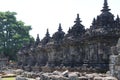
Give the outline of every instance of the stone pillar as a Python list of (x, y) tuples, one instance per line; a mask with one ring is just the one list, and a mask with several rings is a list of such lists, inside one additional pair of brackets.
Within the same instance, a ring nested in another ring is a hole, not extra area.
[(110, 57), (110, 61), (109, 68), (111, 76), (114, 76), (115, 74), (115, 66), (116, 62), (115, 64), (117, 57), (117, 55), (111, 55)]
[(111, 46), (111, 51), (110, 62), (109, 66), (110, 74), (113, 76), (118, 78), (118, 80), (120, 80), (120, 40), (119, 38), (117, 45), (112, 47)]

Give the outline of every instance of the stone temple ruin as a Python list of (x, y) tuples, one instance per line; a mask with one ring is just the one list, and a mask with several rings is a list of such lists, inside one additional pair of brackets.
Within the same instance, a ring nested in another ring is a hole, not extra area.
[(51, 38), (48, 30), (48, 28), (45, 36), (41, 41), (38, 34), (35, 43), (31, 43), (31, 41), (29, 45), (27, 45), (20, 49), (17, 55), (18, 57), (18, 65), (25, 69), (26, 66), (31, 68), (36, 67), (44, 66), (55, 67), (59, 66), (60, 67), (76, 67), (85, 68), (85, 67), (89, 68), (93, 68), (97, 70), (102, 70), (107, 71), (109, 68), (109, 64), (110, 58), (109, 58), (112, 53), (111, 52), (111, 47), (116, 46), (117, 43), (120, 36), (120, 19), (118, 15), (117, 16), (115, 19), (114, 16), (110, 11), (107, 1), (108, 0), (104, 0), (103, 10), (102, 8), (101, 12), (102, 13), (95, 18), (94, 17), (92, 24), (89, 29), (85, 29), (85, 28), (81, 23), (81, 21), (78, 13), (75, 22), (74, 20), (74, 25), (70, 28), (69, 29), (67, 35), (62, 29), (61, 24), (59, 24), (58, 31), (54, 33), (52, 37)]

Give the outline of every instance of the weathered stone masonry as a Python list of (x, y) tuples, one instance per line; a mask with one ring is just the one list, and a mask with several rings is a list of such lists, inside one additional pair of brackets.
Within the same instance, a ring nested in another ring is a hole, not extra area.
[(114, 16), (110, 11), (109, 7), (108, 6), (107, 0), (104, 0), (104, 5), (102, 10), (101, 11), (102, 13), (95, 18), (93, 20), (92, 24), (89, 29), (85, 29), (85, 28), (81, 23), (81, 21), (78, 13), (76, 19), (74, 22), (75, 24), (70, 28), (69, 29), (67, 34), (65, 34), (62, 30), (61, 24), (59, 24), (59, 26), (58, 31), (54, 33), (52, 37), (51, 38), (48, 30), (48, 28), (45, 36), (40, 42), (39, 36), (40, 35), (38, 35), (35, 43), (29, 43), (33, 45), (23, 47), (18, 53), (18, 65), (21, 66), (45, 66), (45, 65), (54, 67), (57, 66), (61, 66), (78, 67), (82, 67), (85, 63), (87, 67), (90, 67), (99, 69), (103, 69), (108, 70), (109, 66), (109, 57), (111, 54), (111, 47), (116, 45), (117, 42), (120, 36), (120, 19), (118, 15), (117, 18), (114, 18)]

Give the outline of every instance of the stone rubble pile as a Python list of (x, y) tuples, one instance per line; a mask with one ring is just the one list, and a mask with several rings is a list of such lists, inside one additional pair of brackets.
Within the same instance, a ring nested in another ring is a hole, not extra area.
[(89, 73), (83, 72), (85, 73), (75, 72), (70, 72), (67, 70), (63, 72), (57, 71), (55, 71), (51, 73), (47, 73), (46, 71), (46, 73), (42, 72), (38, 73), (30, 72), (24, 72), (20, 75), (16, 77), (16, 80), (119, 80), (117, 79), (116, 78), (106, 74), (102, 74), (98, 73), (100, 74), (96, 73)]

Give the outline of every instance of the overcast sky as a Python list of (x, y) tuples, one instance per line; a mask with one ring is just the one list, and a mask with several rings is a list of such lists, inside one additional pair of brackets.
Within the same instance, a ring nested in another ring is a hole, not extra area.
[[(100, 10), (102, 9), (104, 0), (0, 0), (0, 11), (6, 11), (17, 12), (17, 16), (16, 16), (18, 20), (22, 20), (27, 25), (31, 25), (32, 27), (32, 31), (30, 31), (30, 33), (35, 39), (38, 33), (42, 39), (45, 35), (47, 27), (48, 28), (51, 35), (57, 31), (59, 23), (61, 23), (63, 30), (66, 34), (68, 30), (68, 29), (74, 25), (74, 21), (77, 15), (78, 12), (82, 21), (82, 24), (86, 27), (84, 28), (89, 28), (90, 24), (91, 25), (93, 18), (100, 14), (101, 13)], [(117, 14), (120, 15), (120, 1), (118, 0), (108, 0), (108, 4), (111, 11), (114, 14), (115, 18)]]

